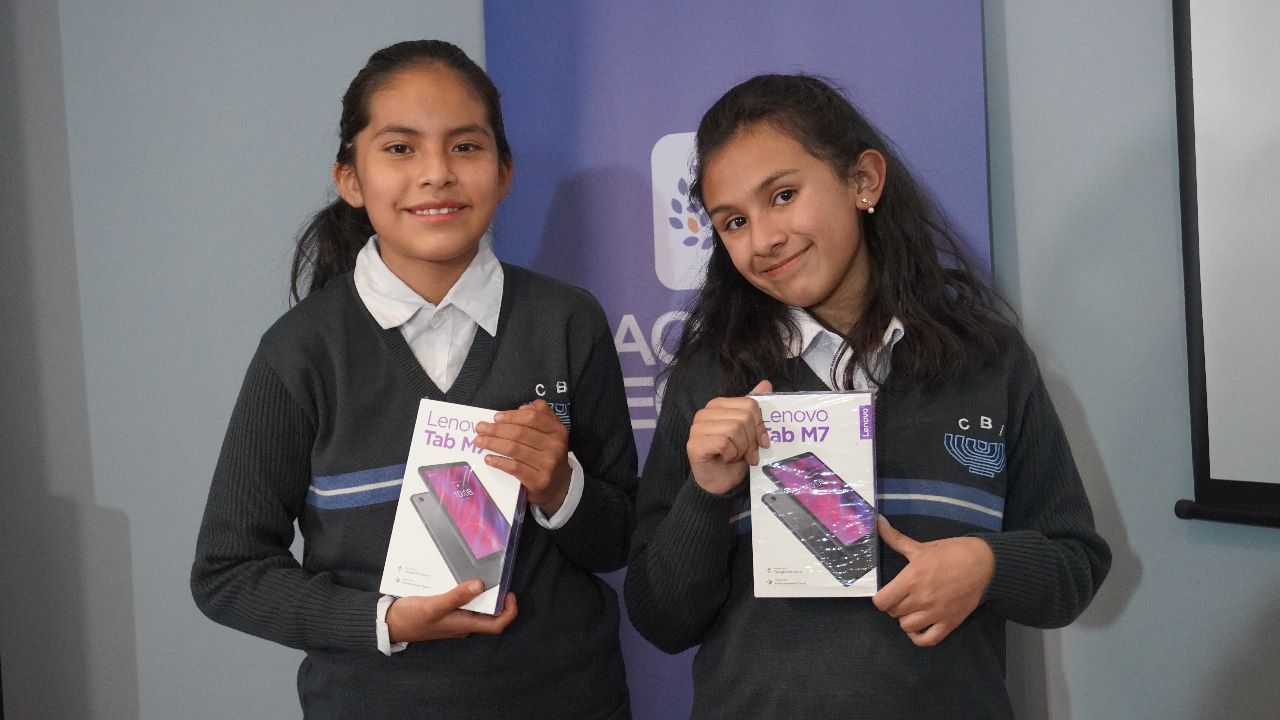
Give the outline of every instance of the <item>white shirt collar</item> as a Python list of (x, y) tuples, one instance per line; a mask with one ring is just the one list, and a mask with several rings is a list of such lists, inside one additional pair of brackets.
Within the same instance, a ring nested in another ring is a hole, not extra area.
[[(830, 345), (832, 354), (844, 342), (839, 335), (828, 330), (804, 309), (793, 307), (789, 309), (789, 318), (798, 330), (798, 334), (788, 334), (787, 357), (792, 358), (802, 356), (818, 343), (834, 343)], [(881, 349), (892, 349), (903, 336), (905, 329), (900, 320), (895, 316), (891, 320), (883, 336)]]
[(453, 306), (468, 316), (491, 336), (495, 336), (501, 307), (503, 284), (503, 273), (501, 265), (493, 251), (491, 235), (487, 232), (480, 242), (476, 255), (437, 307), (416, 293), (387, 267), (380, 256), (377, 246), (377, 235), (372, 236), (358, 254), (354, 271), (354, 280), (359, 296), (381, 327), (387, 329), (401, 326), (424, 308), (431, 313)]

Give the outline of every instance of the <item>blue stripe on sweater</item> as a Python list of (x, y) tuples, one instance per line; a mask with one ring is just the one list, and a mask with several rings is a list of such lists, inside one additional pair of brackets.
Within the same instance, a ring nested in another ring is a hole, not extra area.
[(326, 476), (314, 476), (306, 498), (308, 504), (321, 509), (341, 509), (394, 501), (398, 499), (406, 465), (397, 465)]
[(971, 487), (943, 481), (896, 478), (883, 478), (879, 480), (878, 509), (884, 515), (919, 515), (945, 518), (969, 524), (992, 531), (1002, 530), (1004, 499), (996, 495)]

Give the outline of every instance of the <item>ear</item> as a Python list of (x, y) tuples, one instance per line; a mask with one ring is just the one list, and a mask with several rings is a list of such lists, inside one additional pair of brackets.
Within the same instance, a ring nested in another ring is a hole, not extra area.
[(332, 168), (332, 173), (335, 186), (340, 196), (346, 202), (353, 207), (359, 208), (364, 206), (364, 201), (360, 183), (353, 165), (345, 163), (335, 162)]
[(885, 158), (880, 152), (874, 149), (869, 149), (862, 152), (851, 168), (849, 179), (849, 184), (856, 194), (856, 203), (858, 210), (863, 211), (874, 207), (879, 203), (885, 184), (887, 165)]
[(511, 186), (513, 176), (515, 168), (513, 160), (505, 163), (500, 162), (499, 167), (499, 203), (505, 198)]

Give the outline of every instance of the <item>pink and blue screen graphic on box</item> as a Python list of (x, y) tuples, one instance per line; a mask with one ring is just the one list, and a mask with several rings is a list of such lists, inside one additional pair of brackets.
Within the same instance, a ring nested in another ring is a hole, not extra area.
[(789, 493), (843, 544), (847, 546), (869, 536), (875, 528), (875, 510), (852, 488), (813, 453), (805, 453), (766, 466), (769, 474), (780, 487)]
[(469, 465), (460, 464), (423, 468), (422, 476), (436, 495), (441, 505), (476, 559), (481, 559), (504, 550), (510, 529), (509, 524)]

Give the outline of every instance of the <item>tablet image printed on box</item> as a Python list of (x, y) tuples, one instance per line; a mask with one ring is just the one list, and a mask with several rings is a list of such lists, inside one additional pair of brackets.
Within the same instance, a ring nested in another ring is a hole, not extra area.
[(750, 473), (755, 596), (763, 597), (869, 596), (877, 590), (878, 537), (876, 531), (874, 444), (874, 403), (871, 393), (778, 393), (756, 396), (770, 437), (770, 448), (762, 448), (760, 460)]
[(502, 609), (526, 505), (524, 489), (515, 478), (484, 463), (485, 452), (475, 447), (475, 423), (492, 421), (495, 411), (424, 399), (419, 409), (379, 591), (395, 596), (440, 594), (467, 580), (480, 579), (487, 590), (463, 608), (497, 615)]

